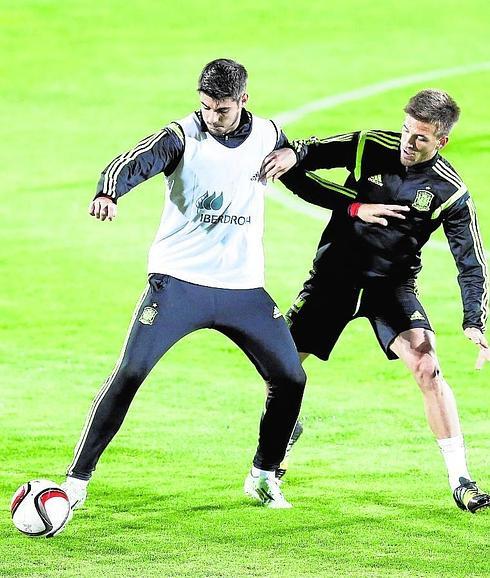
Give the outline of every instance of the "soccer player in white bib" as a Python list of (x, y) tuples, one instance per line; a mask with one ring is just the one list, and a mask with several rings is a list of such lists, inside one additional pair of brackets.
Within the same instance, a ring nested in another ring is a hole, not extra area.
[(231, 60), (220, 59), (209, 63), (201, 73), (198, 87), (200, 109), (139, 142), (134, 148), (114, 159), (102, 173), (95, 198), (90, 205), (89, 214), (102, 221), (115, 219), (117, 200), (138, 184), (162, 172), (167, 182), (165, 204), (160, 226), (149, 253), (147, 285), (137, 305), (119, 358), (114, 369), (95, 398), (83, 429), (63, 486), (74, 509), (82, 505), (86, 497), (86, 487), (99, 458), (120, 427), (139, 387), (154, 366), (167, 350), (185, 335), (202, 328), (212, 328), (226, 335), (244, 351), (267, 384), (267, 399), (260, 423), (259, 442), (245, 489), (248, 494), (271, 508), (290, 508), (273, 475), (284, 455), (288, 441), (298, 416), (306, 379), (289, 330), (275, 303), (264, 289), (263, 223), (265, 182), (258, 180), (263, 158), (276, 148), (287, 145), (286, 137), (273, 122), (251, 114), (244, 107), (248, 99), (246, 91), (247, 72), (243, 66)]
[[(298, 416), (306, 379), (292, 338), (286, 323), (273, 300), (264, 289), (263, 221), (265, 181), (259, 177), (263, 159), (274, 150), (288, 145), (285, 135), (273, 122), (253, 115), (244, 108), (248, 98), (246, 91), (247, 72), (243, 66), (231, 60), (221, 59), (207, 63), (200, 76), (198, 86), (200, 109), (139, 142), (135, 147), (114, 159), (102, 173), (95, 198), (90, 205), (89, 214), (102, 221), (115, 219), (117, 200), (140, 183), (163, 172), (166, 182), (166, 199), (160, 226), (150, 249), (148, 265), (148, 283), (137, 305), (118, 362), (93, 402), (63, 485), (74, 510), (85, 502), (87, 485), (101, 455), (120, 427), (136, 392), (153, 367), (169, 348), (187, 334), (202, 328), (212, 328), (226, 335), (245, 352), (267, 384), (267, 397), (260, 423), (258, 447), (244, 489), (247, 495), (271, 508), (289, 508), (275, 477)], [(339, 191), (329, 195), (329, 208), (347, 210), (353, 199)], [(368, 216), (393, 214), (385, 205), (366, 205), (363, 209)]]

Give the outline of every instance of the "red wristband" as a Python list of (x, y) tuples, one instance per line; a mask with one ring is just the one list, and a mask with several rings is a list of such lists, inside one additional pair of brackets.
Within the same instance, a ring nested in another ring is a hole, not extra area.
[(349, 216), (353, 218), (357, 217), (360, 207), (362, 203), (357, 202), (350, 204), (348, 207), (348, 212)]

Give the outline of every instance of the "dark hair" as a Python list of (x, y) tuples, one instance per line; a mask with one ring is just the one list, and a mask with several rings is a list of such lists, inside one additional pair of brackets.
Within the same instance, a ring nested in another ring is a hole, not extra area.
[(229, 59), (216, 59), (206, 65), (200, 75), (198, 83), (198, 91), (203, 92), (215, 100), (220, 100), (230, 97), (237, 102), (245, 92), (248, 74), (246, 70), (241, 64)]
[(410, 99), (404, 110), (409, 115), (421, 122), (425, 122), (435, 125), (437, 129), (437, 136), (447, 136), (456, 122), (458, 121), (460, 113), (460, 109), (454, 100), (444, 91), (433, 89), (426, 89), (419, 92)]

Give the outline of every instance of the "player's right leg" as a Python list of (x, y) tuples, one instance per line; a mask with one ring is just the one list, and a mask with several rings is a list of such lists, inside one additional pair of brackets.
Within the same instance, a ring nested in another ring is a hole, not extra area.
[(199, 308), (190, 306), (192, 286), (169, 276), (157, 274), (150, 276), (149, 283), (136, 306), (120, 356), (113, 370), (94, 400), (74, 453), (74, 458), (67, 472), (67, 480), (64, 487), (68, 494), (73, 508), (81, 507), (85, 498), (87, 484), (102, 453), (120, 428), (136, 392), (153, 367), (166, 351), (183, 336), (207, 324), (206, 313), (214, 305), (210, 302), (208, 307), (205, 302), (206, 294), (203, 295)]

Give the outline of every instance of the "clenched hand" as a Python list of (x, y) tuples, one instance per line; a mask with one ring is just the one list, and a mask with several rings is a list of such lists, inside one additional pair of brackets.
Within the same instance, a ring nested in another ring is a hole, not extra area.
[(117, 213), (117, 206), (110, 198), (106, 197), (98, 197), (92, 201), (89, 207), (89, 214), (102, 221), (106, 220), (112, 221), (116, 217)]

